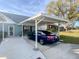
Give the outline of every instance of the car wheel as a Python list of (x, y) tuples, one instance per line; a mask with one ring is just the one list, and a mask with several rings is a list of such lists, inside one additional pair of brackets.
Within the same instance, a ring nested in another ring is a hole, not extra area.
[(40, 39), (39, 43), (42, 45), (44, 45), (44, 40)]

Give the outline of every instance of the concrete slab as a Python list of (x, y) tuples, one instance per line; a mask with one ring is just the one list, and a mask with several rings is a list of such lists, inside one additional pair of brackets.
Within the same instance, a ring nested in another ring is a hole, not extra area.
[(24, 41), (26, 40), (23, 40), (23, 39), (19, 37), (14, 37), (16, 38), (7, 38), (1, 43), (0, 48), (0, 59), (36, 59), (38, 57), (42, 57), (40, 58), (45, 59), (44, 55), (39, 51), (34, 51), (33, 48), (35, 48)]
[(78, 59), (79, 57), (75, 54), (73, 53), (72, 49), (71, 44), (67, 44), (61, 43), (61, 44), (54, 46), (51, 48), (45, 51), (44, 53), (47, 57), (47, 59), (50, 59), (48, 58), (53, 59), (51, 58), (58, 59)]

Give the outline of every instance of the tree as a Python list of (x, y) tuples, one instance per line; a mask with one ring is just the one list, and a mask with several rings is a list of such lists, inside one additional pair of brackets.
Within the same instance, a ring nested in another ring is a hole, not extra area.
[(48, 13), (48, 15), (50, 15), (54, 14), (55, 16), (62, 17), (69, 20), (72, 26), (74, 25), (74, 21), (79, 17), (79, 12), (77, 11), (78, 5), (78, 3), (74, 1), (77, 1), (75, 0), (59, 0), (55, 2), (53, 2), (53, 1), (48, 4), (46, 9)]

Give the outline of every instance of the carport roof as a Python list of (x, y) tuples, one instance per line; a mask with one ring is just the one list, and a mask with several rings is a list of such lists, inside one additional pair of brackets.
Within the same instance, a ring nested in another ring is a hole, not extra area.
[(35, 23), (34, 20), (38, 20), (42, 19), (42, 22), (47, 23), (49, 23), (58, 22), (56, 23), (61, 22), (66, 23), (70, 21), (60, 18), (56, 17), (53, 17), (52, 15), (52, 17), (48, 15), (41, 13), (37, 14), (37, 15), (24, 20), (25, 21), (23, 21), (19, 23), (20, 25), (26, 23), (33, 23), (31, 24)]

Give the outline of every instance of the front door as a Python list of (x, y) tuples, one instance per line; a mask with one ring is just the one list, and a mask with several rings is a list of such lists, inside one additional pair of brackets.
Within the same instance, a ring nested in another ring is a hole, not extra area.
[(8, 36), (14, 36), (14, 26), (8, 26)]

